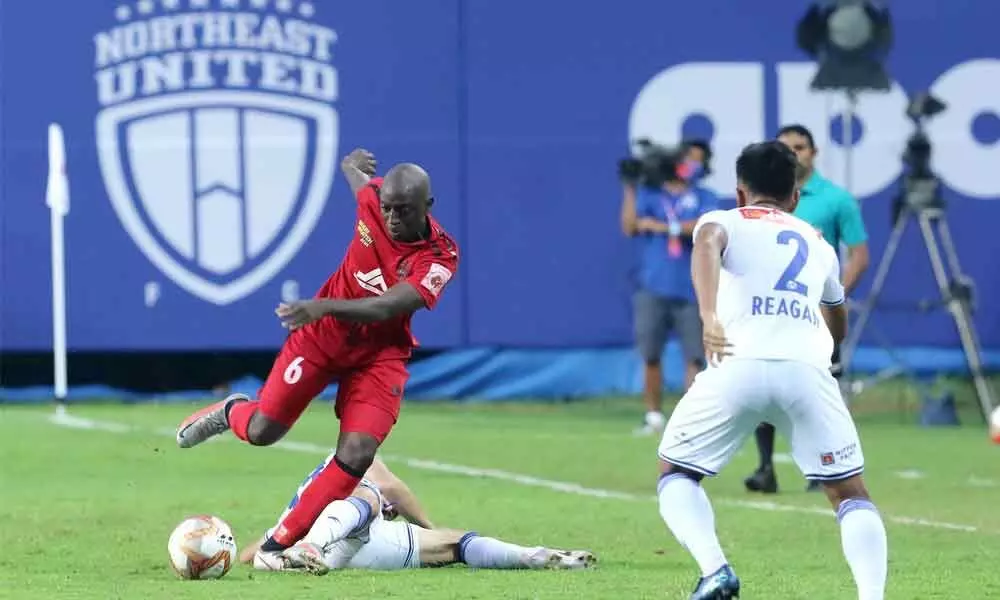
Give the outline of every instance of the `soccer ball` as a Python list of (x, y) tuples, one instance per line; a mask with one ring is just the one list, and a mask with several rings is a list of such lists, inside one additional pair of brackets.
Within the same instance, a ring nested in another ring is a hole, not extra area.
[(989, 430), (990, 436), (994, 443), (1000, 444), (1000, 405), (992, 411), (989, 422)]
[(183, 579), (193, 580), (200, 579), (219, 579), (228, 572), (237, 554), (237, 547), (231, 528), (225, 521), (210, 515), (202, 515), (187, 518), (177, 525), (170, 536), (167, 547), (172, 568)]

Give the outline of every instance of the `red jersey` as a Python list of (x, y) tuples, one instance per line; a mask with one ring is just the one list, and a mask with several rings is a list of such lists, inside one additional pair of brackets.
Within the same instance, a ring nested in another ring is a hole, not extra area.
[[(357, 217), (355, 232), (342, 263), (317, 293), (317, 298), (356, 299), (380, 295), (395, 285), (404, 281), (410, 284), (421, 294), (428, 309), (434, 308), (442, 292), (458, 269), (458, 246), (436, 220), (428, 216), (430, 233), (428, 239), (410, 243), (394, 241), (386, 228), (381, 210), (379, 195), (382, 178), (373, 178), (357, 195)], [(328, 316), (307, 328), (316, 342), (333, 356), (343, 356), (346, 351), (350, 359), (366, 362), (373, 359), (407, 358), (417, 344), (410, 327), (412, 314), (404, 314), (383, 322), (357, 323), (340, 321)]]

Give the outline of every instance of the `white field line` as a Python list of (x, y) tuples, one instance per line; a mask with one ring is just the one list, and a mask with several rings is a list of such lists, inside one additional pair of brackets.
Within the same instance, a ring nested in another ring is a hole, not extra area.
[(971, 477), (967, 480), (967, 484), (973, 487), (994, 487), (998, 486), (997, 481), (990, 479), (982, 478), (974, 476), (969, 476)]
[[(459, 475), (475, 478), (499, 480), (524, 486), (540, 488), (587, 497), (647, 502), (656, 501), (656, 497), (588, 487), (569, 482), (563, 482), (495, 469), (486, 469), (395, 455), (382, 455), (383, 460), (391, 464), (401, 464), (414, 469)], [(833, 518), (832, 509), (791, 505), (770, 501), (757, 501), (728, 498), (712, 498), (714, 505), (770, 512), (786, 512), (815, 515)], [(63, 413), (58, 413), (50, 417), (50, 422), (61, 427), (117, 433), (142, 432), (143, 429), (120, 423), (79, 418)], [(901, 525), (977, 533), (992, 533), (975, 526), (909, 517), (883, 515), (889, 522)], [(326, 456), (332, 451), (330, 447), (304, 442), (282, 441), (272, 446), (284, 450)], [(154, 433), (174, 438), (174, 428), (157, 428)]]

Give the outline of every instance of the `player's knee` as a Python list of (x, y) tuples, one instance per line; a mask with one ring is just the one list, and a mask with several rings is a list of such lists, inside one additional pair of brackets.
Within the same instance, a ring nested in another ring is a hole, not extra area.
[(369, 434), (357, 432), (346, 432), (341, 434), (337, 447), (336, 454), (339, 460), (361, 474), (369, 469), (374, 460), (380, 442)]
[(856, 475), (839, 481), (827, 481), (823, 482), (825, 492), (828, 499), (835, 510), (845, 501), (851, 499), (859, 499), (870, 500), (869, 493), (861, 476)]
[(681, 475), (698, 483), (704, 478), (704, 475), (677, 465), (661, 460), (661, 472), (660, 481), (669, 476), (674, 475)]
[(268, 446), (273, 444), (282, 439), (287, 432), (289, 428), (285, 425), (269, 418), (257, 411), (253, 416), (247, 430), (247, 440), (250, 444), (258, 446)]
[(364, 486), (358, 486), (352, 494), (352, 497), (356, 498), (367, 504), (371, 511), (371, 515), (378, 515), (382, 510), (382, 506), (381, 499), (377, 493), (370, 489)]

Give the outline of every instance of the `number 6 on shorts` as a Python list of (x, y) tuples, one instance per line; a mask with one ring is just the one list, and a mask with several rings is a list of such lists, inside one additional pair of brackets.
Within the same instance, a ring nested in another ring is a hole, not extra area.
[(259, 394), (260, 412), (271, 420), (290, 427), (315, 397), (319, 396), (334, 378), (332, 373), (324, 367), (322, 361), (314, 360), (309, 348), (291, 347), (291, 343), (286, 343), (277, 357)]
[(301, 365), (304, 359), (302, 356), (298, 356), (290, 362), (284, 371), (283, 376), (284, 382), (290, 385), (293, 385), (301, 379), (303, 372)]

